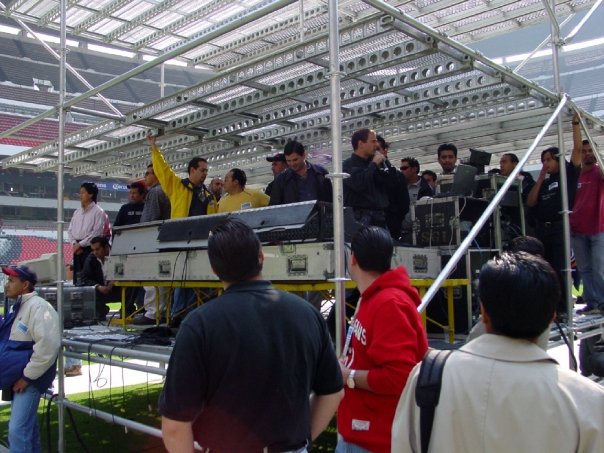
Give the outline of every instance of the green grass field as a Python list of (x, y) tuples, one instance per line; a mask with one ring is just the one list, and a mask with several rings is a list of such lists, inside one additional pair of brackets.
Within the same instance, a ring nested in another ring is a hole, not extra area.
[[(89, 452), (94, 453), (104, 453), (108, 452), (121, 453), (139, 452), (152, 453), (165, 451), (161, 439), (131, 430), (127, 430), (122, 426), (106, 422), (79, 411), (71, 410), (72, 415), (75, 423), (72, 423), (66, 410), (65, 436), (66, 452), (71, 453)], [(151, 426), (160, 428), (160, 417), (157, 410), (158, 397), (161, 391), (161, 385), (142, 385), (94, 391), (94, 400), (91, 400), (88, 393), (70, 395), (69, 400), (73, 402), (107, 412)], [(51, 450), (48, 449), (46, 412), (48, 407), (48, 402), (42, 400), (38, 411), (43, 452), (58, 452), (57, 445), (58, 433), (57, 406), (53, 403), (50, 407), (50, 416)], [(336, 442), (335, 420), (313, 445), (312, 451), (330, 452), (334, 451)], [(6, 446), (8, 421), (10, 414), (10, 406), (0, 407), (0, 438)], [(76, 436), (76, 428), (83, 443), (85, 447), (81, 445)]]

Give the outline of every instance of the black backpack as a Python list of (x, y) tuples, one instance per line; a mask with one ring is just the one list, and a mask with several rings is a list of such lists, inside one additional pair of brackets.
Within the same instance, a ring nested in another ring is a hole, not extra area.
[(427, 453), (431, 436), (436, 406), (438, 405), (442, 381), (442, 376), (445, 363), (454, 350), (442, 350), (430, 349), (423, 359), (415, 391), (415, 397), (418, 407), (420, 407), (420, 423), (421, 449), (422, 453)]

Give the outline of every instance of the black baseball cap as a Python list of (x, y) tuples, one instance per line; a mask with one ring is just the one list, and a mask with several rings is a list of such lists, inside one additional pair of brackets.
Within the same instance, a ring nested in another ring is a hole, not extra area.
[(273, 156), (268, 157), (265, 159), (269, 162), (273, 162), (275, 161), (280, 162), (287, 163), (284, 153), (278, 153)]

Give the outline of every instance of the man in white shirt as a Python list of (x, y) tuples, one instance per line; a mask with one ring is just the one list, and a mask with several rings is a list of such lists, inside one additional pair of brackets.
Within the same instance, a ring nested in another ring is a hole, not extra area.
[(73, 247), (73, 279), (74, 285), (81, 285), (81, 273), (87, 256), (91, 253), (90, 242), (92, 238), (104, 235), (104, 231), (106, 220), (106, 215), (103, 209), (97, 204), (98, 188), (95, 183), (89, 182), (85, 182), (81, 185), (79, 193), (81, 205), (74, 213), (69, 225), (68, 232), (69, 239)]
[(428, 451), (433, 452), (560, 452), (604, 452), (604, 388), (573, 371), (563, 368), (535, 342), (554, 318), (561, 288), (555, 272), (549, 264), (541, 258), (521, 252), (517, 254), (505, 254), (488, 262), (481, 270), (479, 280), (481, 311), (487, 333), (468, 343), (450, 356), (444, 367), (439, 401), (435, 409), (432, 429), (428, 447), (421, 445), (420, 410), (416, 402), (416, 387), (421, 364), (413, 370), (398, 405), (393, 425), (392, 453)]

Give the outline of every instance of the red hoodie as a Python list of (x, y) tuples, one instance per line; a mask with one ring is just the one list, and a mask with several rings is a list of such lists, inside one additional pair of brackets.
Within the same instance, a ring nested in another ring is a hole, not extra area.
[(338, 430), (346, 442), (355, 444), (374, 453), (390, 452), (391, 428), (397, 404), (411, 370), (424, 356), (428, 348), (426, 333), (416, 307), (421, 303), (417, 290), (411, 286), (407, 272), (402, 266), (382, 274), (363, 292), (358, 312), (353, 323), (353, 334), (346, 358), (346, 367), (351, 369), (368, 370), (368, 384), (374, 391), (345, 388), (345, 395), (339, 407), (337, 416)]

